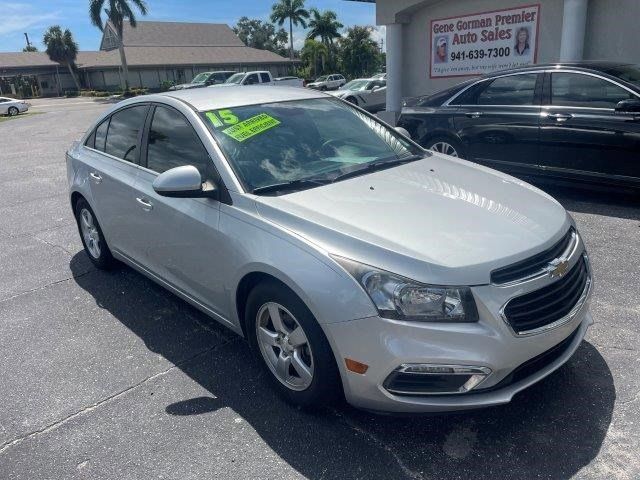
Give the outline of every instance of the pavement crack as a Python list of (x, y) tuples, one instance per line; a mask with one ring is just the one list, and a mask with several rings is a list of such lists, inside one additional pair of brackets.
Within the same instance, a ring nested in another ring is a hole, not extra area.
[(90, 269), (90, 270), (77, 275), (73, 275), (69, 277), (63, 279), (57, 280), (51, 283), (38, 287), (21, 292), (14, 294), (4, 298), (0, 298), (0, 304), (9, 301), (27, 294), (33, 293), (67, 281), (82, 277), (94, 271)]
[(129, 387), (81, 409), (61, 419), (51, 423), (44, 427), (30, 432), (20, 437), (4, 443), (0, 445), (0, 455), (4, 453), (7, 449), (20, 444), (33, 437), (48, 433), (60, 427), (74, 419), (82, 415), (89, 413), (105, 404), (112, 402), (147, 383), (163, 376), (175, 369), (200, 357), (240, 339), (237, 337), (202, 350), (195, 354), (159, 372), (149, 376), (137, 383)]
[(424, 480), (425, 477), (419, 472), (416, 471), (409, 468), (391, 446), (380, 440), (377, 436), (370, 432), (365, 430), (354, 422), (341, 413), (335, 410), (332, 410), (335, 415), (343, 421), (350, 428), (371, 440), (377, 447), (381, 448), (389, 454), (395, 461), (405, 476), (411, 479), (418, 480)]

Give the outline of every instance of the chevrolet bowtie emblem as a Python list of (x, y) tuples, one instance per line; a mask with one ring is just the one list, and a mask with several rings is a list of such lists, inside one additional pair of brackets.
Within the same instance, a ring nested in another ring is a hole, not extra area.
[(565, 275), (569, 269), (569, 262), (565, 259), (556, 259), (549, 263), (546, 269), (549, 274), (553, 278), (559, 278)]

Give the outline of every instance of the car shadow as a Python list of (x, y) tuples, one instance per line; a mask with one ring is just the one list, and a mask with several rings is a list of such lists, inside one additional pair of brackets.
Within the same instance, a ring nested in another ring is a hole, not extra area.
[[(223, 408), (231, 409), (249, 424), (269, 447), (299, 473), (310, 479), (351, 478), (415, 479), (426, 478), (542, 478), (561, 479), (570, 477), (592, 461), (598, 453), (610, 424), (616, 394), (611, 373), (604, 359), (593, 345), (584, 341), (570, 362), (551, 376), (516, 396), (510, 404), (500, 407), (452, 415), (399, 417), (376, 415), (343, 405), (317, 412), (308, 412), (288, 405), (275, 394), (260, 364), (252, 355), (245, 341), (148, 279), (124, 266), (109, 272), (95, 271), (75, 277), (76, 283), (94, 298), (98, 306), (105, 309), (143, 341), (150, 350), (165, 357), (211, 394), (192, 398), (176, 398), (162, 414), (174, 416), (205, 415)], [(202, 346), (202, 338), (193, 346), (193, 335), (184, 335), (184, 331), (193, 331), (195, 325), (211, 338), (212, 348), (197, 355), (192, 353)], [(71, 259), (71, 270), (81, 269), (85, 255), (82, 251)]]

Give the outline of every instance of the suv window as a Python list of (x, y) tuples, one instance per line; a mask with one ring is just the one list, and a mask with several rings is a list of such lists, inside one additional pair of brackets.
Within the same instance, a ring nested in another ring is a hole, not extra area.
[[(104, 150), (104, 152), (130, 162), (137, 163), (139, 156), (139, 151), (138, 144), (139, 134), (144, 125), (147, 109), (147, 105), (141, 105), (124, 109), (117, 112), (111, 116), (108, 128)], [(96, 132), (96, 145), (98, 145), (98, 132)]]
[(261, 79), (263, 83), (267, 83), (270, 82), (270, 77), (268, 73), (264, 72), (262, 72), (261, 74), (260, 72)]
[(534, 101), (536, 82), (539, 74), (523, 74), (501, 77), (497, 78), (489, 83), (477, 96), (477, 105), (533, 105)]
[(154, 112), (148, 136), (147, 163), (147, 168), (160, 173), (175, 167), (187, 165), (194, 165), (200, 172), (203, 179), (208, 177), (210, 159), (207, 152), (196, 133), (184, 116), (172, 108), (157, 106)]
[(595, 108), (609, 108), (613, 109), (619, 101), (638, 98), (631, 93), (607, 80), (587, 75), (574, 73), (551, 73), (552, 94), (551, 105), (586, 107)]

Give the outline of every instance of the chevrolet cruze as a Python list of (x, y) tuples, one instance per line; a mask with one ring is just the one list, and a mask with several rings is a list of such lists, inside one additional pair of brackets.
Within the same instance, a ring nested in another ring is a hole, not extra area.
[(354, 406), (377, 411), (410, 412), (460, 410), (508, 403), (515, 394), (558, 369), (575, 352), (592, 320), (587, 308), (592, 282), (588, 256), (573, 220), (557, 201), (532, 186), (494, 170), (421, 148), (406, 136), (353, 105), (317, 91), (283, 87), (231, 87), (227, 89), (196, 89), (144, 96), (120, 102), (100, 118), (67, 153), (70, 200), (88, 257), (98, 268), (108, 268), (116, 259), (136, 269), (247, 339), (279, 391), (290, 401), (303, 406), (320, 406), (343, 396)]

